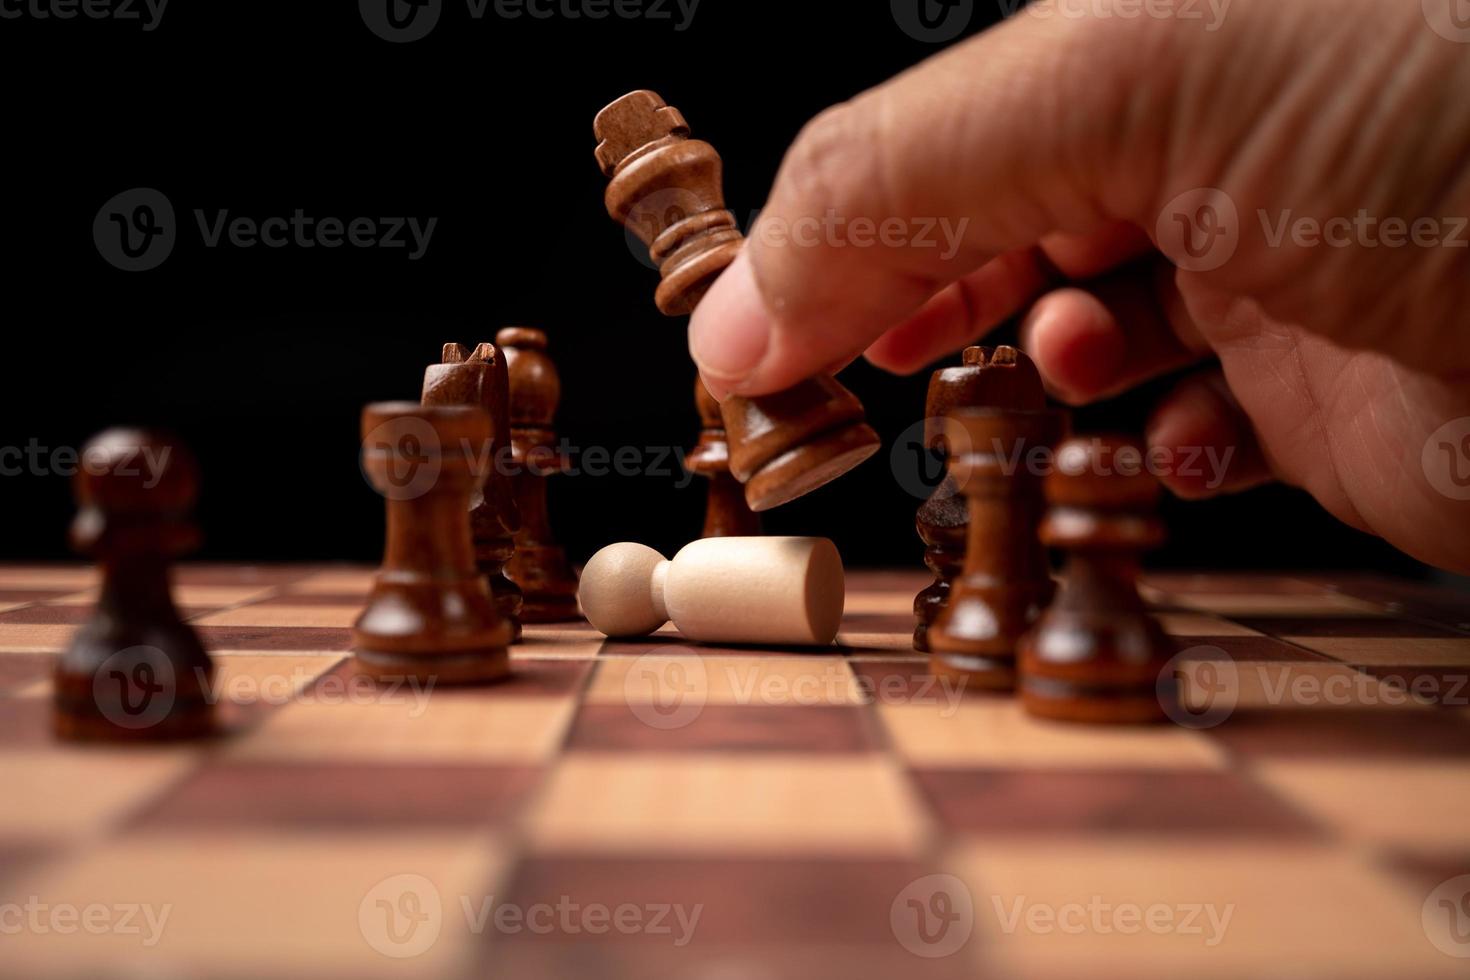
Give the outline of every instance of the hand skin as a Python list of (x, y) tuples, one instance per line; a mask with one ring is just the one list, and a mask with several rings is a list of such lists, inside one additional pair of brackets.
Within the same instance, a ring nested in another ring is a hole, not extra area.
[[(1054, 395), (1075, 405), (1107, 397), (1154, 376), (1198, 364), (1156, 408), (1145, 433), (1151, 447), (1237, 447), (1226, 486), (1212, 489), (1176, 475), (1164, 479), (1182, 497), (1241, 489), (1274, 478), (1305, 488), (1335, 516), (1430, 564), (1470, 573), (1470, 503), (1439, 494), (1426, 478), (1420, 456), (1429, 434), (1470, 411), (1470, 232), (1441, 219), (1470, 215), (1470, 47), (1432, 31), (1419, 1), (1398, 0), (1234, 0), (1216, 31), (1174, 16), (1108, 16), (1113, 0), (1024, 8), (1008, 21), (815, 118), (792, 145), (744, 253), (713, 286), (691, 321), (690, 349), (715, 396), (768, 393), (859, 356), (895, 373), (913, 373), (1024, 310), (1022, 339)], [(1219, 268), (1187, 272), (1166, 233), (1172, 201), (1198, 187), (1222, 190), (1238, 209), (1239, 246)], [(785, 234), (834, 215), (847, 219), (940, 219), (964, 230), (953, 249), (878, 242), (861, 248), (836, 236)], [(1352, 231), (1343, 247), (1277, 233), (1281, 220), (1353, 218), (1362, 210), (1379, 220), (1432, 218), (1445, 244), (1392, 246)]]

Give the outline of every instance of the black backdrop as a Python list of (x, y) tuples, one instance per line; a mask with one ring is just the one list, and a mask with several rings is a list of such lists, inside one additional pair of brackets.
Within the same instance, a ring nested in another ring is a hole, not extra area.
[[(663, 319), (651, 304), (656, 279), (602, 210), (603, 179), (593, 163), (592, 116), (610, 99), (640, 86), (660, 90), (726, 158), (728, 200), (743, 222), (760, 206), (787, 144), (809, 116), (939, 50), (903, 31), (891, 4), (701, 0), (687, 24), (672, 0), (645, 0), (642, 18), (567, 16), (599, 9), (600, 0), (540, 0), (552, 17), (472, 15), (467, 0), (446, 0), (434, 30), (409, 44), (376, 37), (353, 1), (170, 3), (151, 31), (140, 20), (39, 17), (67, 0), (0, 0), (0, 58), (5, 87), (4, 384), (0, 388), (0, 448), (78, 447), (92, 431), (121, 422), (167, 426), (193, 446), (205, 471), (203, 558), (373, 560), (382, 544), (381, 506), (356, 467), (358, 410), (365, 401), (416, 396), (423, 370), (445, 340), (490, 340), (497, 326), (522, 322), (548, 330), (564, 381), (560, 431), (577, 446), (691, 446), (695, 433), (683, 323)], [(1165, 504), (1174, 539), (1156, 560), (1169, 565), (1415, 569), (1383, 544), (1339, 525), (1298, 492), (1272, 487), (1224, 501)], [(634, 538), (668, 550), (698, 533), (703, 485), (678, 488), (674, 476), (583, 476), (552, 481), (552, 522), (577, 561), (607, 542)], [(768, 516), (769, 531), (833, 536), (851, 564), (915, 564), (914, 499), (896, 482), (885, 453), (842, 481)], [(289, 218), (298, 208), (311, 218), (438, 218), (425, 256), (410, 262), (405, 249), (205, 247), (193, 214)], [(62, 558), (71, 505), (67, 479), (52, 467), (17, 475), (14, 452), (5, 458), (3, 552), (7, 558)], [(112, 196), (140, 186), (162, 191), (176, 212), (177, 243), (152, 271), (122, 272), (105, 261), (93, 239), (93, 219)], [(888, 443), (921, 417), (925, 377), (893, 378), (860, 363), (844, 374)], [(1079, 428), (1140, 427), (1149, 402), (1146, 391), (1078, 415)], [(1000, 4), (955, 6), (977, 31)], [(141, 0), (119, 13), (145, 14)]]

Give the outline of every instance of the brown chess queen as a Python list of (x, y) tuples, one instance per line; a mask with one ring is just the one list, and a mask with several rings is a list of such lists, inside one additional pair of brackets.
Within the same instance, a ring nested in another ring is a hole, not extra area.
[(1176, 697), (1172, 678), (1160, 678), (1172, 655), (1168, 641), (1159, 624), (1148, 615), (1136, 589), (1140, 553), (1164, 542), (1164, 527), (1153, 511), (1161, 490), (1156, 480), (1144, 467), (1144, 450), (1134, 441), (1117, 437), (1070, 439), (1058, 448), (1055, 467), (1044, 483), (1049, 509), (1039, 528), (1042, 543), (1068, 553), (1063, 583), (1055, 601), (1021, 643), (1021, 698), (1029, 713), (1053, 719), (1088, 722), (1137, 723), (1163, 720)]
[(363, 467), (373, 485), (386, 499), (387, 531), (384, 559), (366, 606), (352, 631), (358, 669), (374, 677), (413, 677), (437, 683), (465, 683), (495, 680), (509, 675), (510, 624), (498, 614), (487, 585), (476, 566), (471, 536), (469, 500), (486, 482), (492, 423), (482, 407), (465, 405), (428, 406), (405, 402), (371, 404), (362, 411)]
[[(595, 119), (596, 159), (610, 182), (605, 196), (608, 213), (647, 243), (663, 277), (655, 295), (659, 310), (669, 316), (689, 314), (743, 247), (743, 238), (723, 200), (721, 157), (709, 143), (693, 139), (682, 115), (655, 93), (644, 90), (628, 94), (603, 109)], [(862, 404), (835, 379), (823, 375), (766, 397), (728, 397), (721, 407), (729, 443), (731, 473), (744, 484), (748, 507), (757, 512), (774, 508), (832, 481), (871, 456), (881, 446), (877, 434), (866, 424)]]

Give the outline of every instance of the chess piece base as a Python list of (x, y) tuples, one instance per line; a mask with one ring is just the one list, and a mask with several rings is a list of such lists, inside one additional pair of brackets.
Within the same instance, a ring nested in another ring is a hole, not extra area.
[(746, 501), (751, 510), (757, 513), (772, 509), (804, 495), (843, 475), (873, 455), (881, 447), (881, 441), (875, 431), (865, 423), (858, 422), (832, 430), (777, 457), (757, 470), (745, 484)]
[(1020, 695), (1024, 707), (1029, 714), (1051, 720), (1083, 723), (1133, 725), (1166, 721), (1167, 716), (1154, 685), (1102, 688), (1048, 678), (1026, 677), (1021, 680)]
[(355, 653), (357, 671), (378, 680), (389, 680), (409, 677), (428, 683), (453, 685), (487, 683), (507, 678), (511, 673), (509, 654), (503, 647), (493, 647), (450, 654), (426, 655), (381, 652), (359, 647)]

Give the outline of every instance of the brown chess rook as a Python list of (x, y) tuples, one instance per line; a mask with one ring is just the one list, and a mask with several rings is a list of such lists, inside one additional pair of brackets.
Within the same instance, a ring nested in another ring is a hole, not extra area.
[(576, 600), (578, 579), (565, 553), (552, 534), (548, 515), (546, 478), (566, 470), (570, 464), (556, 446), (557, 438), (553, 423), (560, 396), (560, 380), (554, 364), (546, 352), (547, 338), (543, 331), (524, 327), (507, 327), (498, 332), (496, 342), (506, 357), (510, 382), (511, 446), (515, 474), (511, 479), (522, 525), (515, 538), (516, 553), (507, 566), (507, 572), (525, 594), (521, 620), (528, 623), (564, 622), (581, 618)]
[[(743, 237), (723, 199), (721, 158), (710, 144), (689, 138), (690, 130), (682, 115), (654, 92), (633, 91), (604, 108), (595, 119), (598, 164), (611, 181), (606, 192), (607, 211), (647, 243), (663, 277), (655, 295), (659, 310), (670, 317), (691, 313), (712, 284), (743, 248)], [(879, 449), (878, 435), (866, 423), (862, 404), (831, 376), (818, 376), (783, 392), (752, 398), (731, 396), (721, 405), (733, 474), (745, 487), (746, 500), (753, 512), (768, 510), (810, 492), (850, 470)]]
[(1178, 694), (1172, 677), (1160, 677), (1173, 655), (1168, 640), (1139, 597), (1137, 583), (1140, 552), (1163, 543), (1164, 527), (1153, 511), (1161, 491), (1156, 479), (1143, 468), (1144, 451), (1137, 442), (1119, 437), (1069, 439), (1058, 448), (1055, 468), (1044, 484), (1049, 509), (1040, 526), (1040, 541), (1068, 554), (1059, 594), (1021, 644), (1021, 698), (1028, 712), (1042, 717), (1079, 722), (1140, 723), (1163, 720)]
[(742, 488), (730, 472), (728, 443), (719, 405), (696, 375), (695, 384), (695, 402), (701, 421), (701, 430), (697, 446), (686, 456), (685, 465), (689, 472), (706, 478), (708, 482), (706, 513), (702, 534), (703, 538), (756, 536), (761, 533), (760, 517), (748, 507)]
[(492, 344), (480, 343), (471, 353), (458, 343), (450, 343), (443, 346), (442, 363), (426, 368), (421, 401), (426, 405), (479, 405), (491, 418), (493, 463), (483, 488), (472, 493), (470, 503), (471, 531), (477, 567), (486, 580), (498, 611), (511, 625), (513, 642), (521, 638), (522, 591), (503, 571), (515, 552), (514, 535), (521, 523), (509, 472), (511, 446), (509, 396), (509, 377), (505, 357)]
[(370, 404), (362, 412), (363, 467), (374, 487), (386, 498), (387, 525), (385, 555), (366, 605), (353, 630), (357, 669), (378, 678), (412, 677), (440, 684), (484, 682), (508, 676), (511, 625), (498, 613), (486, 582), (476, 566), (470, 528), (470, 500), (488, 476), (492, 422), (482, 407), (466, 405), (425, 405), (403, 402)]
[(184, 448), (150, 432), (113, 428), (95, 437), (84, 447), (75, 487), (80, 510), (70, 531), (74, 548), (96, 559), (103, 579), (95, 613), (76, 633), (54, 669), (54, 729), (59, 737), (78, 740), (137, 740), (178, 738), (205, 734), (213, 729), (213, 712), (209, 693), (214, 668), (197, 635), (181, 618), (170, 594), (170, 562), (198, 546), (198, 533), (189, 516), (198, 492), (197, 465)]
[(1016, 644), (1051, 599), (1053, 591), (1046, 554), (1036, 534), (1042, 508), (1040, 468), (1034, 451), (1049, 449), (1060, 436), (1064, 418), (1060, 412), (999, 409), (961, 409), (950, 415), (945, 436), (950, 474), (969, 505), (969, 526), (962, 574), (954, 580), (948, 604), (928, 632), (933, 672), (963, 678), (969, 687), (1009, 691), (1016, 685)]
[[(976, 346), (964, 349), (961, 365), (938, 369), (931, 375), (926, 404), (924, 449), (938, 453), (942, 460), (947, 456), (943, 440), (944, 418), (956, 409), (989, 407), (1039, 411), (1045, 407), (1045, 394), (1038, 371), (1028, 356), (1015, 348), (1005, 345), (994, 348)], [(915, 650), (929, 652), (927, 633), (947, 603), (953, 580), (962, 571), (968, 522), (968, 503), (955, 487), (953, 479), (946, 476), (916, 514), (916, 531), (926, 547), (924, 562), (936, 578), (914, 598), (916, 622), (913, 641)]]

